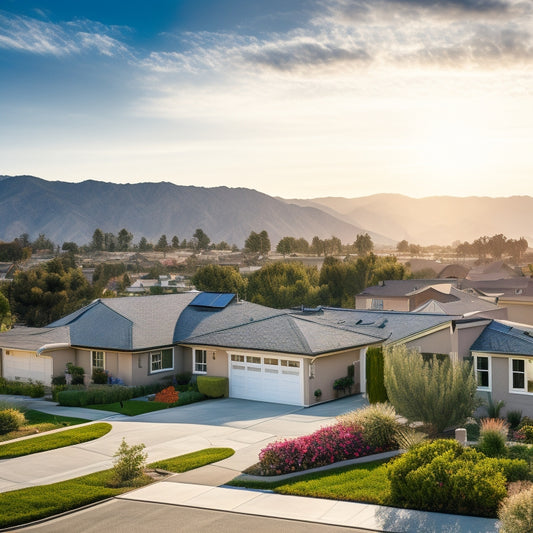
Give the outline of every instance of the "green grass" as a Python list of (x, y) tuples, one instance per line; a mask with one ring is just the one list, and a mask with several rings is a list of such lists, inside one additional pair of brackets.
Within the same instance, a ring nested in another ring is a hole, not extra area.
[(96, 423), (90, 425), (32, 438), (20, 441), (8, 443), (0, 445), (0, 459), (5, 459), (17, 457), (68, 446), (96, 439), (103, 436), (111, 430), (112, 426), (107, 423)]
[(10, 432), (4, 435), (0, 435), (0, 442), (10, 440), (21, 437), (44, 432), (74, 425), (90, 422), (89, 420), (78, 418), (61, 416), (49, 414), (34, 410), (28, 410), (23, 412), (28, 422), (18, 430)]
[(114, 412), (130, 416), (134, 416), (168, 408), (169, 404), (158, 402), (153, 402), (134, 400), (123, 401), (123, 406), (122, 408), (119, 402), (108, 404), (103, 404), (87, 405), (86, 408)]
[(134, 416), (155, 411), (189, 404), (204, 400), (206, 397), (202, 394), (196, 391), (179, 392), (179, 401), (175, 404), (170, 404), (159, 402), (136, 400), (127, 400), (122, 402), (122, 408), (119, 402), (108, 404), (87, 405), (86, 408), (108, 411), (114, 412), (130, 416)]
[(290, 480), (271, 482), (262, 482), (234, 480), (229, 485), (251, 488), (270, 489), (277, 493), (349, 501), (354, 501), (378, 504), (388, 504), (390, 499), (390, 483), (387, 477), (386, 468), (387, 459), (368, 463), (299, 476)]
[(151, 464), (150, 467), (164, 470), (172, 472), (179, 473), (194, 469), (215, 462), (225, 459), (231, 456), (235, 453), (233, 449), (229, 448), (212, 448), (186, 454), (178, 457), (155, 462)]
[[(127, 486), (113, 488), (108, 486), (112, 481), (114, 475), (111, 469), (70, 480), (49, 485), (32, 487), (0, 494), (0, 528), (16, 526), (71, 510), (118, 495), (153, 481), (149, 477), (144, 477)], [(158, 468), (159, 463), (165, 463), (170, 471), (181, 472), (211, 463), (234, 454), (233, 450), (225, 448), (203, 450), (148, 465), (151, 468)], [(194, 455), (195, 459), (191, 460)]]

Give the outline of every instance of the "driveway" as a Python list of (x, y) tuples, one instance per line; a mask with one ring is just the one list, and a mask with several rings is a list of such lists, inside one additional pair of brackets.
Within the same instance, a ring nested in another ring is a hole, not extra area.
[(361, 395), (307, 408), (233, 399), (210, 400), (186, 406), (130, 417), (98, 411), (60, 407), (45, 401), (27, 400), (27, 407), (52, 413), (83, 417), (86, 413), (112, 424), (113, 428), (108, 434), (97, 440), (73, 446), (18, 458), (0, 461), (0, 493), (30, 486), (48, 484), (111, 468), (113, 456), (124, 437), (129, 444), (145, 443), (149, 462), (155, 461), (210, 447), (230, 447), (236, 451), (235, 455), (219, 463), (220, 467), (228, 470), (228, 476), (235, 475), (256, 462), (259, 451), (270, 442), (278, 439), (307, 434), (334, 422), (336, 416), (367, 404)]

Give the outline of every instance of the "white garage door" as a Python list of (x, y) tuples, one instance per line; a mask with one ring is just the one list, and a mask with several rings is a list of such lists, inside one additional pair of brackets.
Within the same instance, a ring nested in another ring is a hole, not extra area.
[(303, 405), (303, 359), (290, 359), (282, 357), (267, 357), (231, 354), (229, 363), (230, 367), (229, 377), (230, 397), (237, 398), (295, 405)]
[(13, 353), (12, 351), (6, 350), (3, 357), (2, 372), (4, 378), (11, 380), (16, 380), (27, 381), (31, 379), (34, 381), (40, 381), (50, 387), (53, 369), (51, 357), (43, 356), (38, 357), (33, 353)]

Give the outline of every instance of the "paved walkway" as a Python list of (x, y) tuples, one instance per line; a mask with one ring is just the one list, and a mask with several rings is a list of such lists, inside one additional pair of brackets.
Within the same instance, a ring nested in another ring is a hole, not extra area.
[(273, 494), (269, 492), (231, 488), (224, 485), (257, 460), (258, 452), (268, 443), (279, 438), (308, 434), (323, 426), (332, 423), (336, 415), (361, 407), (366, 402), (360, 397), (352, 397), (306, 409), (290, 406), (230, 399), (209, 401), (133, 417), (88, 409), (63, 407), (44, 401), (1, 396), (0, 400), (24, 402), (26, 407), (54, 414), (109, 421), (113, 427), (110, 433), (100, 439), (70, 447), (8, 460), (0, 460), (0, 492), (69, 479), (111, 467), (113, 456), (124, 436), (129, 444), (144, 443), (147, 447), (150, 462), (175, 456), (208, 447), (231, 447), (237, 451), (233, 456), (217, 463), (193, 471), (175, 475), (165, 480), (120, 496), (121, 499), (227, 511), (246, 514), (293, 519), (319, 523), (363, 528), (376, 531), (442, 533), (491, 533), (497, 531), (497, 520), (431, 513), (349, 502)]

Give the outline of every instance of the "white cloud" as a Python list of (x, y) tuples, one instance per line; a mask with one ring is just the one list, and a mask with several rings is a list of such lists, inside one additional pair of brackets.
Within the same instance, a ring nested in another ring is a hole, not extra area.
[(22, 16), (8, 16), (0, 12), (0, 48), (11, 49), (44, 55), (67, 56), (93, 50), (103, 55), (110, 56), (120, 55), (124, 56), (129, 54), (129, 48), (111, 35), (121, 33), (116, 27), (107, 27), (99, 23), (86, 20), (62, 23), (55, 23)]

